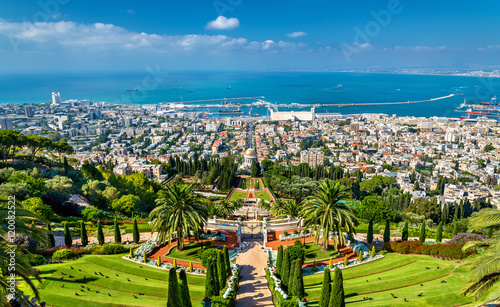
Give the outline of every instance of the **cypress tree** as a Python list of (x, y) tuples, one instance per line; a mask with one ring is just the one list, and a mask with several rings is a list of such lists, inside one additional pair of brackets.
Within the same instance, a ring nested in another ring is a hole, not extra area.
[(349, 256), (345, 255), (344, 260), (344, 266), (350, 265), (349, 264), (349, 262), (348, 257)]
[(143, 253), (143, 262), (145, 263), (149, 262), (146, 260), (148, 260), (145, 250)]
[(134, 258), (132, 247), (130, 247), (129, 252), (129, 258), (132, 258), (130, 259)]
[(459, 223), (455, 222), (453, 232), (453, 237), (457, 235), (458, 233), (458, 224)]
[(322, 284), (321, 295), (319, 301), (319, 307), (328, 307), (330, 298), (331, 287), (330, 282), (331, 284), (331, 278), (330, 269), (326, 268), (324, 270), (324, 275)]
[(64, 230), (65, 244), (66, 247), (71, 247), (72, 245), (72, 239), (68, 224), (67, 221), (64, 226)]
[(407, 241), (408, 239), (408, 222), (406, 219), (405, 221), (402, 233), (402, 241)]
[(383, 237), (384, 243), (389, 242), (390, 242), (390, 223), (388, 219), (387, 218), (386, 223)]
[(214, 272), (213, 267), (213, 261), (208, 261), (208, 264), (206, 270), (205, 289), (205, 296), (210, 297), (218, 295), (218, 293), (216, 293), (215, 284), (215, 277), (213, 276)]
[(277, 276), (281, 276), (281, 267), (283, 260), (283, 247), (281, 244), (278, 248), (278, 252), (276, 262), (276, 273), (279, 275)]
[(218, 252), (217, 255), (217, 261), (218, 275), (220, 288), (223, 288), (226, 282), (226, 278), (225, 263), (223, 259), (223, 255), (222, 252)]
[(225, 266), (226, 278), (229, 278), (231, 274), (231, 269), (229, 256), (228, 251), (228, 249), (226, 245), (224, 245), (223, 249), (223, 253)]
[(121, 243), (121, 235), (118, 223), (116, 219), (115, 218), (114, 225), (114, 242), (117, 243)]
[(179, 288), (181, 300), (183, 307), (192, 307), (189, 290), (187, 279), (187, 275), (185, 271), (184, 270), (180, 270), (179, 275)]
[(190, 261), (189, 268), (189, 272), (193, 272), (193, 266), (192, 261)]
[(437, 229), (436, 238), (436, 242), (442, 242), (442, 222), (440, 222)]
[(173, 267), (169, 271), (168, 297), (167, 304), (168, 307), (183, 307), (183, 302), (182, 304), (181, 298), (176, 271)]
[(157, 266), (160, 267), (162, 262), (161, 261), (161, 256), (159, 255), (157, 259)]
[(85, 224), (83, 220), (81, 222), (80, 235), (81, 241), (81, 245), (84, 247), (88, 245), (88, 238)]
[(419, 236), (419, 239), (421, 243), (424, 243), (425, 242), (426, 236), (425, 221), (423, 221), (421, 225)]
[(333, 267), (333, 263), (332, 258), (330, 258), (329, 263), (329, 269), (332, 269)]
[(177, 269), (178, 268), (176, 259), (174, 257), (173, 261), (173, 265), (171, 266), (175, 269)]
[(49, 221), (47, 224), (48, 241), (49, 247), (54, 247), (55, 245), (55, 240), (53, 232)]
[(100, 220), (98, 220), (97, 227), (97, 238), (99, 245), (103, 245), (104, 243), (104, 236), (102, 228), (102, 225)]
[(302, 298), (304, 295), (304, 285), (303, 280), (301, 260), (297, 258), (295, 266), (294, 281), (293, 288), (294, 286), (294, 295), (298, 297), (298, 298)]
[(295, 285), (294, 287), (295, 281), (295, 275), (296, 271), (295, 268), (297, 264), (298, 259), (291, 261), (289, 280), (288, 285), (288, 294), (292, 296), (295, 296)]
[(138, 227), (136, 218), (134, 218), (133, 223), (133, 240), (136, 244), (139, 243), (140, 239), (140, 236)]
[(370, 220), (368, 226), (367, 239), (367, 243), (371, 244), (373, 241), (373, 220)]
[(486, 235), (488, 238), (491, 238), (492, 236), (493, 229), (494, 228), (491, 227), (487, 228)]
[(283, 262), (281, 266), (281, 271), (282, 275), (281, 276), (282, 284), (286, 287), (288, 287), (288, 281), (290, 273), (290, 264), (289, 253), (287, 249), (285, 249), (284, 252), (283, 258)]
[(329, 306), (332, 307), (345, 307), (344, 296), (343, 279), (341, 270), (337, 267), (334, 271), (334, 276), (330, 294), (330, 301)]
[(221, 285), (220, 286), (218, 275), (219, 277), (217, 266), (217, 260), (218, 259), (214, 258), (211, 260), (212, 264), (212, 279), (215, 286), (215, 295), (218, 296), (220, 291)]

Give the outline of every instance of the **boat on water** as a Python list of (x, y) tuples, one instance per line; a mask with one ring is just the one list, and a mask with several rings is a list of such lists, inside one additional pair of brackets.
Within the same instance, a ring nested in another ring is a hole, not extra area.
[(475, 111), (470, 108), (466, 110), (465, 113), (475, 115), (489, 115), (492, 113), (488, 112), (480, 111)]
[(194, 93), (196, 91), (192, 90), (188, 90), (190, 91), (187, 91), (187, 93)]
[(230, 86), (226, 87), (226, 89), (233, 89), (231, 88), (233, 87)]
[(138, 91), (138, 89), (127, 89), (127, 91)]
[(240, 109), (238, 108), (236, 109), (229, 109), (219, 110), (219, 113), (224, 114), (237, 114), (242, 113)]

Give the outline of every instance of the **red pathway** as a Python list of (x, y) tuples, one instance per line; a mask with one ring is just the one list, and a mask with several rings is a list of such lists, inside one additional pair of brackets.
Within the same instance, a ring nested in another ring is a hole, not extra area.
[[(172, 247), (177, 246), (177, 241), (176, 239), (171, 242), (170, 246), (167, 244), (159, 249), (148, 258), (156, 261), (160, 255), (161, 261), (165, 263), (173, 263), (173, 259), (168, 258), (164, 257)], [(222, 246), (227, 245), (229, 251), (239, 246), (237, 242), (237, 236), (236, 232), (221, 231), (226, 237), (226, 242), (218, 241), (210, 241), (216, 246)], [(177, 265), (184, 267), (189, 267), (189, 261), (183, 261), (176, 258)], [(201, 264), (193, 262), (193, 268), (203, 269), (205, 268)], [(189, 239), (185, 239), (184, 242), (186, 244), (190, 243)], [(200, 242), (206, 242), (209, 240), (201, 239)]]

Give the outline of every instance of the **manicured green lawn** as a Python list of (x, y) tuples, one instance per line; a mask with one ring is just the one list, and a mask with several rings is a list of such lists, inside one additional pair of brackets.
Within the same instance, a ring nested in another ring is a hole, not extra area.
[[(346, 297), (346, 301), (349, 305), (376, 306), (455, 306), (464, 305), (474, 302), (472, 298), (460, 296), (459, 292), (464, 283), (467, 271), (462, 268), (456, 269), (459, 264), (452, 261), (444, 261), (429, 256), (419, 255), (405, 255), (387, 254), (385, 258), (366, 264), (352, 268), (343, 270), (344, 286)], [(307, 306), (316, 306), (320, 293), (323, 274), (304, 276), (305, 288), (311, 303)], [(370, 297), (374, 300), (364, 300), (363, 297)], [(392, 292), (397, 298), (391, 297)], [(421, 298), (417, 295), (422, 292)], [(447, 283), (441, 283), (444, 279)], [(408, 302), (403, 301), (406, 297)]]
[(235, 190), (232, 196), (229, 200), (230, 201), (235, 201), (239, 199), (245, 199), (247, 196), (247, 192), (243, 191), (239, 189), (235, 189)]
[(323, 251), (321, 250), (321, 246), (320, 244), (316, 244), (311, 242), (312, 243), (306, 243), (305, 248), (305, 254), (306, 262), (311, 262), (314, 260), (322, 260), (331, 258), (335, 258), (339, 256), (338, 252), (333, 250), (333, 249), (327, 251)]
[[(36, 282), (42, 301), (46, 301), (48, 306), (69, 306), (73, 307), (86, 306), (165, 306), (168, 286), (168, 271), (153, 268), (122, 259), (123, 254), (106, 256), (87, 255), (75, 261), (70, 261), (59, 264), (53, 264), (36, 267), (41, 271), (42, 283)], [(188, 281), (193, 305), (198, 305), (203, 297), (205, 278), (202, 276), (188, 275)], [(139, 291), (145, 295), (138, 295)], [(104, 276), (103, 278), (99, 273), (100, 271)], [(28, 290), (24, 292), (31, 294)], [(72, 278), (67, 277), (72, 274)], [(78, 293), (77, 297), (74, 292)]]
[(183, 250), (182, 251), (178, 251), (177, 246), (171, 249), (169, 254), (165, 255), (165, 256), (178, 259), (181, 260), (190, 261), (201, 262), (201, 260), (198, 256), (198, 252), (201, 248), (201, 244), (197, 243), (192, 243), (185, 245)]
[(265, 190), (258, 192), (255, 193), (255, 197), (258, 198), (268, 201), (272, 201), (272, 199), (268, 192)]

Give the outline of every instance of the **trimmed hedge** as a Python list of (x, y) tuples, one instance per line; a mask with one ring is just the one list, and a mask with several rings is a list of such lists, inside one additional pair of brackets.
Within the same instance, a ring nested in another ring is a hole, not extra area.
[(79, 255), (73, 251), (69, 249), (62, 249), (55, 251), (52, 256), (52, 259), (57, 260), (63, 260), (79, 258)]
[(438, 255), (444, 257), (455, 259), (463, 259), (476, 252), (468, 252), (466, 253), (462, 251), (463, 245), (459, 244), (437, 244), (427, 245), (423, 244), (419, 241), (404, 241), (402, 242), (390, 242), (384, 243), (383, 248), (385, 250), (402, 254), (411, 254), (434, 255)]

